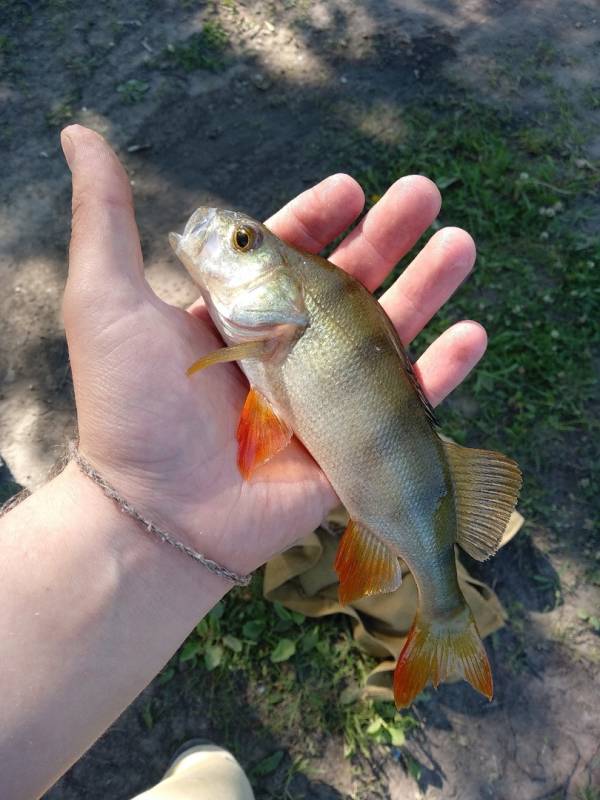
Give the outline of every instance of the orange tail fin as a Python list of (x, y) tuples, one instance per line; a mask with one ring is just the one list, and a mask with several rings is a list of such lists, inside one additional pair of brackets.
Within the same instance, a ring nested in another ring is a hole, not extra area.
[(493, 680), (486, 652), (478, 633), (470, 610), (466, 607), (456, 617), (446, 622), (435, 621), (427, 622), (420, 620), (417, 614), (399, 657), (394, 674), (394, 697), (397, 708), (409, 706), (430, 679), (435, 687), (452, 675), (462, 676), (478, 691), (491, 700), (493, 696)]

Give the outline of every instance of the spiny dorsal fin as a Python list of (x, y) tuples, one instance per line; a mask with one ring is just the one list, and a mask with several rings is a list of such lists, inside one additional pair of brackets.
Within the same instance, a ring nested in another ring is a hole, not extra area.
[(466, 552), (478, 561), (484, 561), (495, 553), (516, 504), (522, 483), (522, 475), (516, 462), (497, 452), (466, 448), (450, 442), (443, 441), (452, 479), (457, 517), (457, 542)]
[(351, 520), (348, 525), (340, 541), (334, 566), (340, 580), (339, 591), (340, 604), (345, 605), (362, 597), (391, 592), (400, 587), (402, 575), (398, 558), (374, 535), (363, 526)]
[(433, 408), (430, 402), (426, 396), (417, 376), (414, 370), (414, 366), (405, 350), (402, 348), (400, 351), (404, 366), (407, 372), (409, 378), (423, 406), (429, 420), (434, 427), (438, 427), (439, 425)]
[(439, 427), (435, 412), (430, 402), (426, 396), (415, 372), (413, 364), (405, 349), (393, 324), (380, 306), (381, 315), (384, 319), (388, 334), (398, 354), (411, 383), (422, 404), (428, 419), (434, 427)]

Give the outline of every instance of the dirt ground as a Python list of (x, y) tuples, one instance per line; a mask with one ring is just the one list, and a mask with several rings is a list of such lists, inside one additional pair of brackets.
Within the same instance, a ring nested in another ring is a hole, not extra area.
[[(74, 426), (70, 376), (60, 314), (69, 227), (69, 177), (58, 147), (59, 127), (73, 118), (102, 132), (117, 148), (131, 175), (149, 280), (162, 297), (181, 307), (195, 298), (194, 288), (167, 248), (167, 231), (179, 228), (196, 205), (240, 207), (264, 218), (300, 190), (333, 171), (368, 168), (368, 144), (393, 141), (406, 104), (459, 93), (533, 117), (552, 107), (553, 86), (575, 96), (586, 86), (597, 87), (600, 70), (600, 8), (596, 0), (414, 0), (235, 2), (214, 3), (114, 1), (103, 4), (49, 0), (45, 3), (3, 2), (0, 29), (0, 140), (3, 146), (0, 191), (0, 456), (1, 478), (34, 488), (42, 482)], [(322, 758), (310, 758), (310, 771), (296, 775), (288, 796), (319, 798), (442, 798), (518, 800), (599, 797), (600, 787), (599, 644), (592, 631), (570, 636), (579, 608), (600, 608), (599, 590), (581, 580), (580, 568), (563, 555), (552, 555), (553, 532), (535, 526), (526, 544), (514, 544), (479, 572), (507, 605), (519, 600), (522, 627), (509, 627), (492, 643), (498, 700), (488, 705), (458, 685), (444, 687), (426, 710), (425, 729), (407, 747), (423, 767), (417, 784), (389, 752), (364, 765), (360, 775), (342, 755), (342, 742), (324, 737)], [(131, 797), (160, 777), (173, 750), (188, 737), (216, 735), (192, 678), (186, 674), (164, 687), (151, 686), (47, 796), (48, 800)], [(221, 68), (187, 72), (174, 63), (168, 43), (177, 43), (217, 18), (228, 35)], [(520, 81), (532, 50), (541, 46), (559, 53), (548, 65), (549, 82)], [(600, 158), (600, 109), (592, 106), (580, 109), (591, 130), (584, 143), (586, 158)], [(248, 765), (270, 749), (272, 734), (258, 723), (240, 757)], [(144, 710), (158, 693), (164, 712), (150, 730), (144, 720)], [(504, 662), (518, 646), (528, 668), (516, 675)], [(563, 603), (553, 604), (553, 582), (559, 581)], [(549, 576), (547, 585), (530, 581), (533, 573)], [(275, 798), (267, 783), (257, 794)]]

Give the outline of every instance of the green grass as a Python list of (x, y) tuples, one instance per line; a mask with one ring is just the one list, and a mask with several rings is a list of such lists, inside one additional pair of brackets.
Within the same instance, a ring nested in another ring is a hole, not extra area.
[(72, 101), (69, 99), (61, 102), (55, 103), (49, 111), (45, 115), (47, 125), (52, 128), (60, 128), (73, 119), (74, 113), (72, 105)]
[(224, 53), (228, 43), (228, 36), (226, 32), (218, 22), (207, 21), (201, 31), (193, 34), (184, 41), (167, 45), (162, 54), (163, 59), (170, 65), (181, 68), (186, 72), (192, 72), (199, 69), (216, 71), (222, 68), (224, 64)]
[(600, 788), (596, 788), (593, 786), (579, 790), (577, 796), (577, 800), (600, 800)]
[(136, 79), (131, 79), (117, 86), (116, 91), (117, 91), (124, 103), (132, 105), (140, 102), (145, 98), (149, 88), (149, 83)]
[[(301, 614), (263, 600), (262, 581), (258, 576), (249, 588), (234, 590), (201, 621), (175, 658), (163, 672), (160, 681), (169, 682), (178, 670), (199, 670), (204, 674), (203, 683), (211, 680), (222, 696), (237, 694), (241, 684), (253, 710), (284, 748), (298, 746), (298, 730), (316, 737), (323, 731), (344, 736), (346, 753), (368, 753), (372, 744), (399, 746), (404, 744), (406, 733), (419, 724), (410, 714), (398, 714), (391, 705), (356, 700), (366, 676), (376, 663), (354, 644), (349, 624), (345, 618), (308, 619)], [(231, 710), (237, 717), (233, 720), (222, 719), (233, 745), (239, 725), (239, 707)], [(301, 736), (299, 753), (307, 753), (306, 741)], [(219, 703), (220, 714), (227, 716), (223, 709), (224, 704)]]

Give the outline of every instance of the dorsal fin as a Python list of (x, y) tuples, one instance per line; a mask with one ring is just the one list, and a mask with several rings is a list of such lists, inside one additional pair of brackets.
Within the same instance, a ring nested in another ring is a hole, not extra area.
[(399, 353), (409, 378), (424, 408), (426, 414), (429, 420), (434, 427), (439, 427), (435, 412), (422, 387), (414, 370), (413, 364), (400, 342), (400, 348)]
[(514, 509), (522, 483), (522, 475), (516, 462), (497, 452), (466, 448), (451, 442), (442, 441), (449, 465), (456, 507), (457, 525), (457, 542), (466, 552), (478, 561), (484, 561), (495, 553)]
[(433, 427), (439, 427), (435, 412), (420, 383), (414, 370), (413, 364), (410, 359), (405, 349), (393, 324), (381, 306), (379, 306), (384, 323), (388, 334), (398, 354), (409, 379), (415, 391), (421, 402), (428, 419)]

